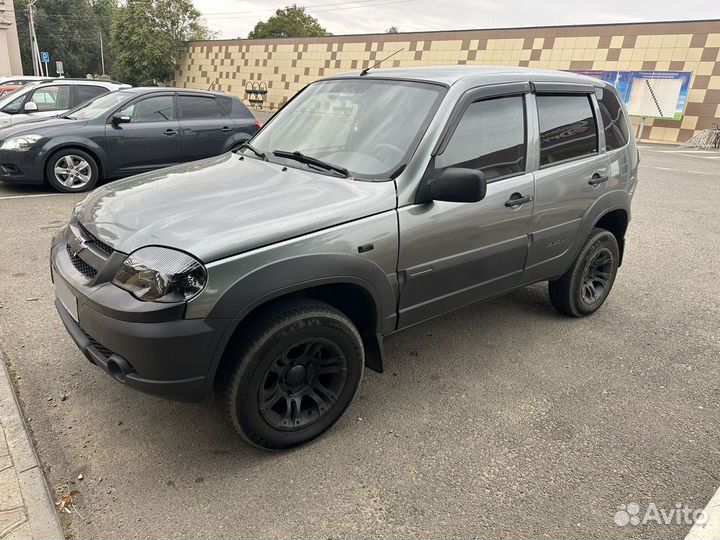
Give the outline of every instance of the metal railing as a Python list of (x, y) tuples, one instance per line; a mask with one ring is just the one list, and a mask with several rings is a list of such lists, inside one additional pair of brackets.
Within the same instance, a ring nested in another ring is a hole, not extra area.
[(713, 129), (706, 129), (702, 131), (680, 146), (682, 148), (687, 148), (701, 150), (720, 150), (720, 124), (713, 124)]

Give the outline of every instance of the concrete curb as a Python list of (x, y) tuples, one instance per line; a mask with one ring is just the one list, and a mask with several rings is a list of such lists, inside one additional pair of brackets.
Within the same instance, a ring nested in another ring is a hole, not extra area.
[[(13, 527), (5, 533), (0, 530), (0, 538), (24, 537), (29, 533), (31, 539), (65, 539), (40, 465), (25, 425), (19, 405), (15, 396), (4, 359), (0, 355), (0, 435), (6, 442), (11, 464), (9, 470), (14, 473), (17, 483), (12, 483), (19, 492), (21, 507), (10, 510), (26, 523), (17, 528)], [(0, 514), (5, 509), (0, 508)]]

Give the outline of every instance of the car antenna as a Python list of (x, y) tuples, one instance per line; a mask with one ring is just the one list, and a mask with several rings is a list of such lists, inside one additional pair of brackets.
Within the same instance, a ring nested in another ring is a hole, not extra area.
[(394, 56), (405, 49), (403, 47), (390, 55), (384, 58), (377, 62), (373, 65), (362, 70), (359, 76), (363, 76), (367, 75), (368, 71), (371, 69), (373, 69), (378, 66), (383, 62)]

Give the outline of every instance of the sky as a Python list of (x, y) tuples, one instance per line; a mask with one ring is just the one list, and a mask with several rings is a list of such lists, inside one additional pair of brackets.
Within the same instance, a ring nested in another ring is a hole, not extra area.
[(603, 0), (599, 3), (576, 0), (366, 0), (289, 0), (278, 2), (267, 0), (192, 0), (203, 15), (210, 29), (218, 33), (218, 38), (246, 37), (258, 20), (266, 20), (277, 9), (296, 3), (316, 18), (330, 32), (337, 35), (382, 32), (395, 25), (401, 32), (412, 31), (497, 28), (508, 27), (647, 21), (663, 21), (720, 18), (720, 3), (716, 0)]

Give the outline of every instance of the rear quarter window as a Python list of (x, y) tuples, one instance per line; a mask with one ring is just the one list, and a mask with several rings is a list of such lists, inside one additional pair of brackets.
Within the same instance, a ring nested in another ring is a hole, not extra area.
[(224, 112), (232, 118), (243, 119), (254, 118), (254, 116), (246, 106), (238, 99), (234, 99), (230, 97), (219, 97), (218, 99)]
[(598, 91), (597, 97), (605, 136), (607, 150), (611, 150), (620, 148), (626, 145), (629, 139), (628, 126), (623, 108), (614, 93), (611, 90), (606, 89)]

